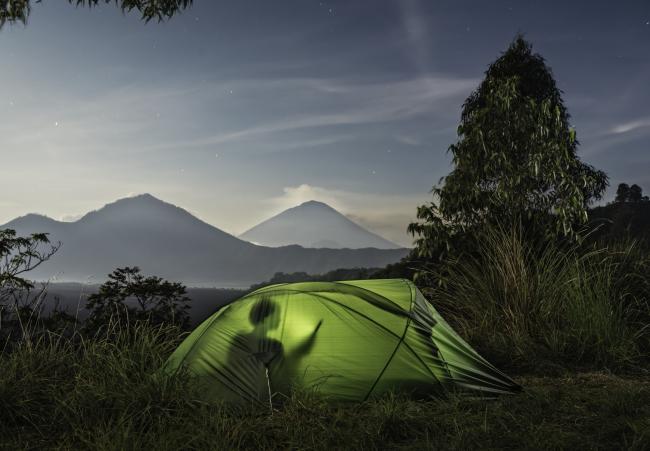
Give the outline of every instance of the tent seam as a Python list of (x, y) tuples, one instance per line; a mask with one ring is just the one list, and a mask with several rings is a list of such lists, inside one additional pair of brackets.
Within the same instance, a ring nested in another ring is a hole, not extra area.
[[(404, 344), (408, 349), (417, 359), (425, 368), (427, 371), (432, 377), (435, 380), (442, 385), (442, 383), (438, 377), (433, 373), (429, 367), (422, 359), (419, 355), (409, 344), (405, 342)], [(414, 286), (411, 282), (407, 281), (406, 282), (409, 286), (409, 287), (412, 291)], [(447, 364), (447, 362), (444, 363)]]
[(414, 293), (412, 287), (407, 282), (411, 295), (411, 300), (409, 310), (409, 315), (402, 335), (398, 343), (381, 371), (372, 385), (370, 389), (364, 398), (364, 402), (367, 400), (374, 390), (379, 381), (392, 361), (397, 351), (404, 341), (405, 336), (410, 325), (412, 317), (411, 313), (413, 308), (414, 300)]
[[(431, 334), (430, 338), (432, 342), (435, 346), (439, 355), (440, 355), (440, 360), (444, 363), (444, 367), (450, 380), (454, 381), (451, 371), (449, 367), (449, 362), (446, 360), (440, 347), (434, 338), (434, 333), (433, 329), (441, 322), (437, 320), (429, 310), (432, 318), (437, 322), (431, 329)], [(437, 311), (431, 302), (424, 298), (425, 300), (424, 302), (429, 304), (432, 309), (437, 312)], [(442, 326), (445, 326), (444, 322)]]
[[(304, 282), (307, 283), (324, 283), (347, 289), (353, 291), (367, 293), (380, 299), (390, 305), (392, 309), (398, 312), (405, 312), (404, 308), (392, 300), (372, 290), (349, 283), (343, 282)], [(311, 293), (309, 291), (301, 289), (289, 288), (281, 289), (292, 283), (282, 283), (261, 288), (239, 299), (242, 300), (252, 296), (261, 294), (262, 292), (279, 290), (280, 292), (307, 293)], [(334, 289), (321, 292), (332, 293), (352, 294)], [(412, 292), (412, 287), (408, 281), (404, 279), (399, 279), (401, 282), (406, 283)], [(355, 293), (353, 295), (363, 299), (364, 296)], [(392, 311), (386, 308), (382, 308), (385, 310)]]
[[(372, 290), (356, 285), (350, 283), (346, 283), (345, 281), (332, 282), (337, 285), (344, 285), (348, 287), (352, 287), (362, 291), (370, 293), (383, 299), (394, 306), (399, 310), (403, 310), (401, 306), (392, 300)], [(411, 306), (413, 301), (412, 295), (413, 296), (412, 290), (411, 289)], [(406, 280), (401, 279), (403, 283)]]

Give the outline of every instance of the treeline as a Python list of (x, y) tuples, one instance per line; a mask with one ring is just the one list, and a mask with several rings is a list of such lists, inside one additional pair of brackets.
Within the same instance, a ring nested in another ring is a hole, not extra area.
[(633, 240), (650, 252), (650, 202), (643, 192), (641, 187), (635, 184), (630, 185), (623, 183), (618, 186), (616, 197), (614, 201), (606, 205), (593, 208), (588, 211), (589, 221), (587, 229), (587, 234), (592, 241), (599, 241), (605, 244), (619, 242), (623, 240)]
[(291, 273), (277, 272), (267, 281), (251, 285), (250, 292), (263, 287), (274, 284), (304, 282), (325, 281), (333, 281), (356, 280), (373, 278), (373, 275), (378, 273), (383, 270), (380, 268), (341, 268), (322, 274), (309, 274), (305, 272), (297, 272)]
[(648, 202), (649, 200), (648, 196), (644, 196), (642, 189), (639, 185), (635, 184), (629, 185), (626, 183), (622, 183), (618, 185), (618, 186), (614, 203), (629, 203)]
[(412, 279), (417, 267), (417, 262), (407, 257), (401, 261), (382, 268), (342, 268), (330, 271), (323, 274), (309, 274), (305, 272), (284, 273), (280, 272), (276, 273), (272, 278), (267, 281), (251, 285), (248, 291), (253, 291), (262, 287), (275, 284), (284, 283), (323, 281), (336, 281), (397, 278)]

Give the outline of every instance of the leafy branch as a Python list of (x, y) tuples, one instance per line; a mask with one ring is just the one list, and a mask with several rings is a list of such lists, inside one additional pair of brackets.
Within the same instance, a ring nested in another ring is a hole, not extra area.
[[(124, 12), (138, 11), (145, 22), (155, 19), (159, 22), (170, 18), (179, 12), (188, 8), (192, 5), (193, 0), (68, 0), (69, 3), (77, 6), (88, 7), (92, 7), (103, 4), (109, 4), (114, 3)], [(0, 0), (0, 28), (7, 22), (11, 23), (20, 22), (25, 24), (31, 12), (32, 3), (41, 3), (42, 0)]]

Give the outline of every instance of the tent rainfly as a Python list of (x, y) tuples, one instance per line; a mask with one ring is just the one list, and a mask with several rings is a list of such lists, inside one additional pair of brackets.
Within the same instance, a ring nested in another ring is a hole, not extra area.
[(399, 279), (336, 282), (311, 282), (271, 285), (255, 291), (219, 310), (195, 329), (179, 346), (166, 363), (165, 370), (171, 373), (185, 366), (203, 387), (206, 401), (240, 404), (268, 404), (275, 394), (289, 394), (292, 388), (314, 389), (327, 398), (336, 401), (362, 401), (389, 391), (407, 391), (417, 396), (439, 395), (449, 391), (467, 391), (487, 395), (511, 393), (521, 390), (518, 385), (484, 359), (455, 333), (411, 281)]

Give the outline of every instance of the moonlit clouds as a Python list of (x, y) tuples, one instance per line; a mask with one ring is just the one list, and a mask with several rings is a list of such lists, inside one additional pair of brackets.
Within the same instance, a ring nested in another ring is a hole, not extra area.
[(429, 25), (427, 16), (423, 13), (421, 6), (421, 0), (402, 0), (398, 2), (402, 17), (404, 34), (407, 36), (407, 52), (420, 73), (426, 73), (432, 57), (432, 53), (430, 43), (433, 38), (429, 31)]
[(640, 129), (650, 128), (650, 117), (645, 117), (647, 118), (643, 118), (619, 124), (611, 128), (610, 133), (613, 134), (621, 134), (626, 133)]
[(75, 222), (82, 218), (85, 214), (68, 214), (60, 217), (59, 220), (63, 222)]
[[(381, 123), (398, 123), (422, 116), (446, 116), (449, 110), (455, 110), (465, 94), (476, 85), (477, 79), (459, 79), (429, 76), (389, 82), (350, 83), (338, 80), (312, 79), (260, 80), (212, 82), (207, 88), (218, 92), (220, 84), (231, 85), (236, 84), (243, 99), (262, 99), (271, 91), (282, 99), (282, 107), (288, 114), (282, 119), (275, 118), (274, 109), (278, 107), (277, 100), (272, 103), (260, 102), (258, 114), (267, 114), (255, 120), (248, 118), (246, 127), (188, 140), (152, 145), (153, 149), (178, 148), (192, 148), (221, 145), (236, 142), (249, 141), (296, 130)], [(310, 141), (318, 143), (338, 142), (339, 138), (331, 138), (329, 129), (320, 137)], [(197, 97), (204, 101), (205, 97), (197, 92)], [(357, 136), (362, 135), (364, 131), (358, 131)]]
[[(112, 90), (99, 91), (92, 99), (68, 100), (68, 94), (57, 96), (52, 93), (48, 104), (34, 111), (33, 107), (9, 112), (0, 112), (0, 130), (16, 153), (26, 148), (37, 150), (46, 145), (62, 155), (72, 155), (77, 151), (102, 153), (106, 151), (126, 153), (150, 151), (179, 151), (246, 141), (255, 149), (255, 139), (267, 139), (273, 135), (305, 129), (357, 126), (379, 123), (398, 123), (424, 116), (433, 119), (447, 115), (449, 110), (455, 110), (465, 94), (476, 85), (477, 80), (430, 76), (386, 82), (351, 83), (339, 80), (314, 79), (252, 80), (218, 80), (188, 88), (172, 84), (148, 85), (131, 85)], [(254, 105), (257, 98), (256, 114), (237, 122), (246, 125), (237, 127), (228, 116), (228, 105), (223, 102), (225, 87), (236, 87), (241, 103)], [(305, 146), (333, 143), (345, 139), (330, 130), (316, 132)], [(204, 124), (197, 128), (195, 117), (209, 110), (214, 118), (214, 125)], [(286, 113), (281, 119), (275, 114), (279, 102)], [(282, 99), (268, 102), (261, 101), (270, 93)], [(22, 129), (35, 132), (18, 134), (9, 131)], [(363, 136), (364, 130), (357, 130), (356, 136)], [(40, 88), (46, 91), (50, 88), (44, 83)], [(210, 133), (214, 128), (222, 130), (217, 133)], [(51, 116), (60, 118), (52, 123)], [(414, 142), (406, 138), (403, 142)]]

